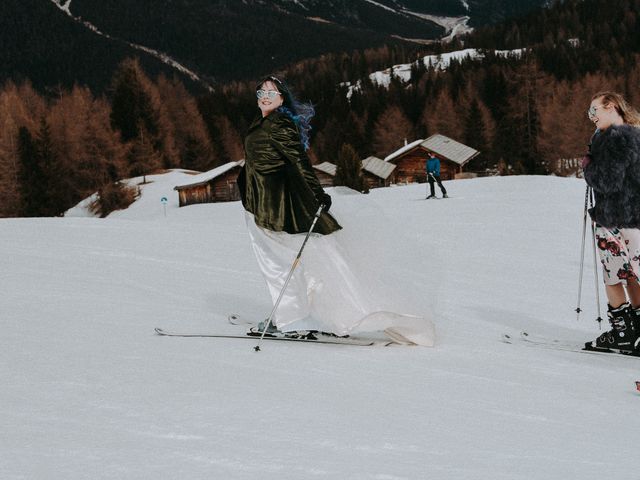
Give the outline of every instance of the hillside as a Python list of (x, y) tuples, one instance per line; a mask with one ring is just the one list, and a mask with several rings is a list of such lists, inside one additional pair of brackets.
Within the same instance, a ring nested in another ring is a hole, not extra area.
[[(239, 202), (178, 208), (173, 186), (181, 172), (153, 177), (138, 204), (107, 218), (1, 219), (0, 236), (3, 240), (0, 355), (2, 435), (0, 439), (0, 478), (57, 480), (142, 478), (223, 479), (487, 479), (532, 480), (625, 478), (640, 465), (636, 448), (638, 395), (632, 382), (638, 379), (638, 359), (569, 352), (500, 343), (503, 332), (516, 336), (520, 330), (575, 343), (598, 336), (591, 261), (586, 262), (582, 320), (576, 322), (575, 308), (584, 182), (552, 177), (502, 177), (444, 182), (452, 199), (424, 202), (425, 185), (377, 189), (364, 196), (333, 189), (334, 212), (345, 227), (342, 238), (355, 266), (362, 258), (383, 284), (383, 297), (407, 313), (432, 314), (439, 338), (435, 347), (354, 347), (272, 343), (255, 353), (252, 341), (164, 338), (153, 335), (154, 326), (186, 331), (238, 332), (225, 318), (231, 312), (260, 320), (270, 308), (269, 297), (252, 254)], [(169, 197), (166, 218), (159, 197)]]
[[(468, 22), (475, 26), (526, 12), (541, 5), (542, 0), (520, 0), (515, 8), (505, 1), (471, 0), (466, 6), (457, 0), (445, 2), (338, 0), (327, 1), (247, 0), (241, 2), (230, 0), (179, 0), (168, 2), (115, 0), (107, 2), (91, 0), (8, 0), (0, 4), (0, 43), (4, 46), (0, 55), (0, 81), (29, 79), (40, 89), (62, 86), (69, 87), (76, 83), (86, 85), (99, 92), (105, 91), (117, 64), (127, 57), (139, 56), (151, 74), (173, 72), (191, 82), (182, 70), (186, 69), (201, 78), (194, 83), (209, 86), (233, 80), (244, 80), (282, 69), (295, 62), (333, 52), (349, 52), (388, 45), (405, 45), (408, 50), (420, 47), (418, 43), (408, 43), (402, 39), (420, 42), (440, 38), (450, 33), (442, 26)], [(163, 60), (168, 60), (175, 66), (167, 66)]]

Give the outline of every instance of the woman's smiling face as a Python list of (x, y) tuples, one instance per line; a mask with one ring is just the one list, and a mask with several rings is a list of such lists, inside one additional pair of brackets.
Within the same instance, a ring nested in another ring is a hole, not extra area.
[(283, 97), (273, 82), (268, 80), (261, 85), (259, 90), (257, 90), (257, 101), (263, 117), (265, 117), (283, 104)]
[(589, 119), (594, 123), (599, 130), (605, 130), (612, 125), (624, 123), (613, 104), (603, 104), (604, 97), (597, 97), (591, 103), (588, 112)]

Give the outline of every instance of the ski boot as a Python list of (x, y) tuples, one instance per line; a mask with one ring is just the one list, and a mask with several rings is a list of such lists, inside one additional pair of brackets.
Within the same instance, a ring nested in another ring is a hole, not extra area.
[(635, 342), (635, 350), (640, 353), (640, 306), (635, 308), (634, 307), (630, 307), (629, 311), (633, 328), (637, 338)]
[[(267, 320), (259, 322), (256, 326), (250, 328), (246, 335), (255, 336), (261, 336), (264, 331), (266, 326)], [(270, 322), (264, 334), (266, 336), (272, 336), (270, 337), (276, 336), (281, 333), (275, 325), (271, 322)]]
[(444, 193), (442, 197), (443, 198), (449, 198), (448, 194), (446, 193)]
[(606, 349), (624, 352), (633, 352), (638, 342), (638, 335), (635, 330), (632, 319), (633, 312), (629, 304), (626, 303), (614, 309), (610, 305), (607, 315), (612, 328), (611, 330), (602, 334), (594, 341), (585, 343), (585, 349)]

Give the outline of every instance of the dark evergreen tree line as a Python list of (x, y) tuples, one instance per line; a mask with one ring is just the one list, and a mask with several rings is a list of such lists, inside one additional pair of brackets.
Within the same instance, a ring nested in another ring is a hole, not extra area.
[[(374, 84), (367, 77), (371, 71), (419, 57), (416, 51), (393, 47), (324, 56), (298, 63), (277, 74), (285, 78), (299, 98), (315, 104), (310, 156), (314, 162), (356, 165), (342, 147), (348, 144), (360, 159), (373, 155), (383, 158), (408, 142), (439, 132), (476, 148), (483, 153), (465, 168), (477, 172), (530, 173), (555, 172), (557, 161), (582, 156), (593, 128), (584, 113), (593, 93), (605, 89), (621, 91), (635, 106), (640, 106), (640, 68), (638, 63), (640, 0), (587, 0), (580, 2), (568, 0), (534, 17), (479, 31), (464, 40), (466, 46), (497, 48), (529, 46), (517, 55), (508, 57), (485, 50), (484, 58), (453, 63), (444, 71), (435, 71), (418, 62), (413, 65), (408, 83), (393, 77), (388, 87)], [(108, 96), (96, 96), (85, 87), (57, 91), (45, 98), (26, 83), (6, 83), (0, 94), (0, 216), (58, 215), (84, 197), (114, 184), (120, 179), (177, 167), (202, 171), (243, 156), (242, 137), (257, 111), (254, 82), (234, 82), (220, 86), (215, 92), (194, 98), (178, 80), (160, 76), (151, 81), (136, 60), (127, 60), (115, 71)], [(615, 18), (625, 25), (624, 35), (608, 31), (603, 18)], [(42, 195), (38, 201), (31, 202), (31, 195)]]

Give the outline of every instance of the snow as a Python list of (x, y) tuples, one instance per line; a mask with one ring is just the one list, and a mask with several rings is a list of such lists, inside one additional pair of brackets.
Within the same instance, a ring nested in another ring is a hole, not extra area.
[(443, 27), (447, 35), (440, 40), (445, 43), (452, 41), (455, 36), (460, 36), (472, 32), (473, 28), (468, 26), (469, 16), (450, 17), (442, 16), (438, 16), (409, 11), (410, 10), (403, 10), (404, 13), (428, 20)]
[(241, 166), (245, 160), (241, 160), (239, 161), (234, 161), (224, 164), (206, 172), (191, 176), (187, 181), (182, 182), (175, 185), (177, 187), (181, 187), (195, 184), (203, 182), (208, 182), (221, 175), (227, 172), (237, 166)]
[[(640, 466), (637, 443), (639, 396), (634, 389), (639, 359), (576, 353), (500, 343), (501, 333), (518, 334), (519, 330), (579, 343), (598, 335), (591, 254), (587, 251), (581, 321), (575, 315), (584, 192), (584, 181), (552, 177), (498, 177), (444, 182), (452, 199), (424, 201), (426, 184), (372, 190), (369, 195), (344, 194), (345, 189), (330, 189), (339, 220), (370, 256), (391, 298), (407, 297), (403, 306), (414, 314), (433, 309), (439, 339), (435, 347), (347, 347), (270, 342), (254, 353), (254, 341), (166, 338), (153, 334), (153, 327), (190, 331), (238, 333), (225, 319), (230, 311), (259, 320), (269, 313), (270, 301), (251, 250), (239, 202), (178, 207), (174, 186), (186, 173), (152, 176), (134, 205), (105, 219), (81, 217), (1, 220), (0, 375), (0, 478), (5, 479), (402, 479), (583, 479), (624, 478)], [(159, 198), (168, 197), (166, 218)]]
[[(482, 59), (485, 54), (482, 50), (471, 48), (445, 53), (438, 55), (428, 55), (419, 60), (428, 69), (445, 71), (453, 61), (460, 62), (467, 60), (475, 60)], [(401, 81), (407, 83), (411, 78), (411, 70), (413, 63), (406, 64), (398, 64), (381, 71), (374, 72), (369, 75), (369, 79), (375, 84), (388, 88), (393, 77), (397, 78)], [(495, 50), (494, 53), (499, 56), (506, 57), (519, 57), (523, 54), (523, 49), (516, 49), (512, 50)], [(347, 99), (352, 97), (354, 90), (361, 90), (361, 82), (359, 79), (354, 85), (349, 82), (344, 82), (340, 85), (347, 87)]]
[(393, 159), (414, 148), (424, 142), (424, 139), (418, 139), (408, 144), (393, 152), (384, 158), (384, 162), (388, 162)]
[(70, 9), (71, 0), (52, 0), (55, 5), (61, 10), (65, 12), (66, 14), (71, 16), (72, 15)]
[(365, 2), (369, 3), (383, 9), (397, 14), (399, 12), (398, 11), (387, 6), (379, 3), (372, 0), (365, 0)]

